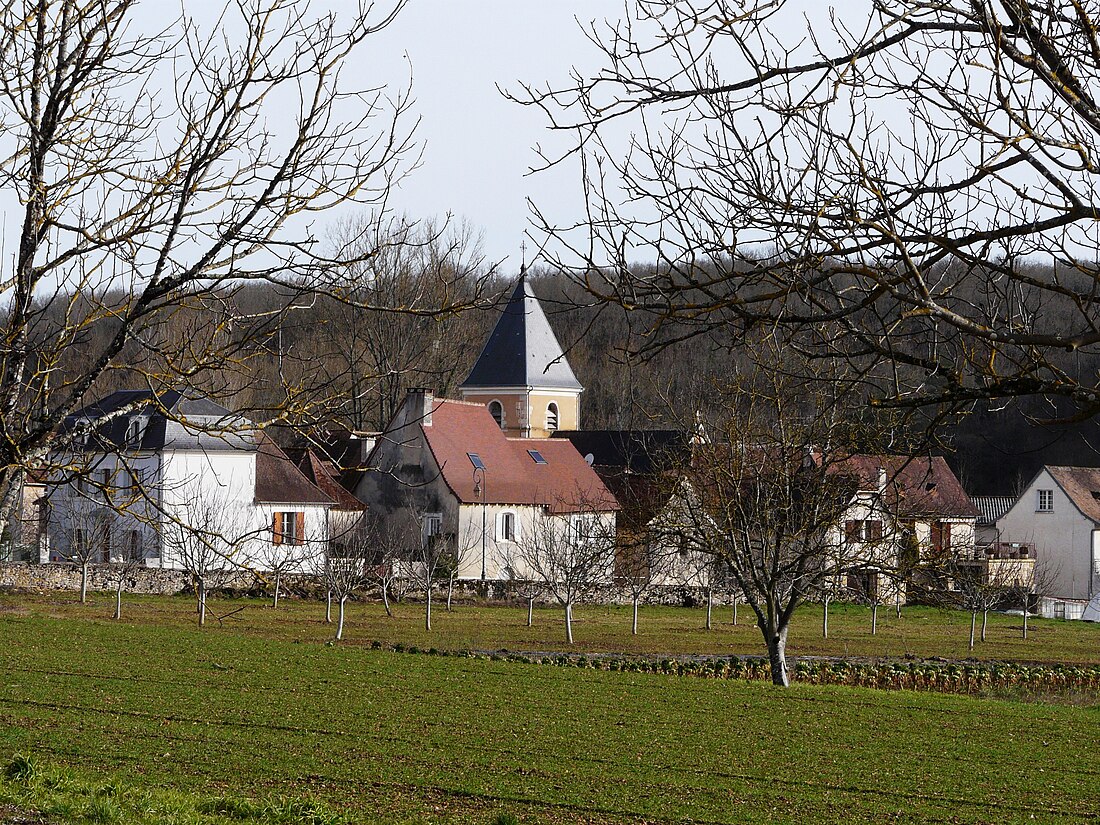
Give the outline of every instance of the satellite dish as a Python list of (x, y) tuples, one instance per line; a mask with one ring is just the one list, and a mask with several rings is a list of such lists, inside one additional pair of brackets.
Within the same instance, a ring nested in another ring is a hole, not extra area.
[(587, 465), (592, 466), (594, 462), (594, 454), (590, 453), (585, 455), (584, 459)]

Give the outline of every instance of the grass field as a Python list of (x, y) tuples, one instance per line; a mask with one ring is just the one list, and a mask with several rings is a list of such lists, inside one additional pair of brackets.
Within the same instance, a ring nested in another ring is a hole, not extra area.
[[(935, 657), (1075, 663), (1100, 663), (1100, 625), (1072, 621), (1029, 620), (1029, 639), (1021, 639), (1021, 617), (991, 614), (987, 641), (968, 651), (969, 613), (921, 607), (906, 607), (898, 620), (892, 608), (880, 608), (877, 634), (871, 635), (869, 607), (835, 604), (830, 608), (830, 639), (821, 639), (821, 606), (805, 605), (793, 620), (788, 651), (793, 655), (820, 655), (850, 657)], [(374, 641), (450, 649), (541, 651), (566, 649), (562, 611), (549, 607), (536, 609), (534, 627), (527, 628), (524, 607), (459, 605), (451, 614), (437, 606), (433, 613), (433, 631), (424, 631), (422, 605), (414, 603), (397, 604), (392, 620), (376, 602), (352, 602), (348, 608), (346, 643), (353, 645)], [(735, 628), (728, 607), (715, 610), (713, 631), (704, 630), (704, 610), (653, 606), (642, 607), (639, 636), (631, 636), (629, 607), (579, 606), (575, 614), (575, 651), (665, 655), (698, 653), (764, 655), (764, 647), (750, 610), (743, 605)], [(318, 642), (332, 637), (333, 627), (323, 624), (324, 604), (313, 601), (284, 600), (277, 611), (260, 599), (211, 599), (213, 616), (232, 614), (220, 624), (211, 618), (209, 632), (238, 632), (278, 639)], [(80, 605), (74, 594), (57, 593), (46, 596), (0, 596), (0, 614), (109, 618), (113, 613), (113, 596), (93, 593), (91, 605)], [(195, 623), (194, 601), (186, 597), (128, 597), (123, 605), (129, 623), (192, 627)]]
[[(805, 686), (782, 690), (763, 684), (531, 666), (500, 661), (417, 656), (314, 643), (326, 635), (314, 605), (297, 605), (276, 623), (260, 608), (245, 610), (231, 627), (191, 629), (185, 601), (169, 600), (175, 619), (142, 600), (131, 624), (88, 618), (105, 615), (106, 601), (64, 619), (42, 615), (69, 606), (5, 599), (0, 619), (0, 762), (19, 752), (99, 782), (189, 795), (201, 800), (229, 797), (312, 799), (345, 813), (348, 822), (494, 822), (502, 811), (524, 822), (712, 822), (899, 821), (926, 822), (1087, 821), (1100, 815), (1100, 709), (935, 695)], [(364, 622), (373, 605), (352, 616), (352, 637), (370, 635)], [(466, 623), (486, 614), (466, 607)], [(153, 813), (133, 821), (171, 821)], [(750, 636), (750, 627), (721, 633)]]

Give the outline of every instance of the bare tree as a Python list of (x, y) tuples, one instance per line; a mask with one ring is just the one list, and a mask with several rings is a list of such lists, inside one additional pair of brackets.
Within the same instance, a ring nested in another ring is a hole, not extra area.
[[(148, 33), (131, 0), (11, 0), (0, 5), (0, 182), (20, 203), (20, 220), (0, 284), (4, 348), (0, 363), (0, 416), (6, 433), (0, 455), (0, 529), (10, 520), (23, 477), (105, 423), (95, 419), (66, 430), (59, 425), (97, 388), (124, 379), (131, 386), (206, 384), (232, 391), (232, 372), (266, 355), (255, 334), (286, 313), (303, 293), (320, 290), (348, 303), (358, 301), (346, 287), (349, 270), (375, 253), (360, 243), (332, 248), (320, 240), (309, 217), (348, 203), (384, 211), (389, 190), (419, 159), (411, 135), (410, 90), (388, 90), (344, 69), (348, 60), (394, 19), (404, 0), (314, 16), (301, 0), (250, 0), (230, 5), (207, 26), (185, 13)], [(275, 300), (260, 314), (239, 311), (235, 299), (252, 283), (263, 284)], [(289, 387), (265, 400), (275, 418), (292, 419), (303, 388)], [(460, 307), (386, 306), (389, 310), (423, 315)]]
[(515, 97), (542, 110), (564, 142), (543, 144), (546, 166), (579, 158), (587, 210), (579, 223), (538, 212), (540, 228), (557, 240), (557, 256), (597, 298), (648, 316), (642, 350), (715, 327), (740, 333), (766, 322), (787, 330), (795, 341), (824, 319), (841, 324), (845, 334), (815, 339), (806, 348), (871, 364), (885, 356), (895, 367), (877, 395), (888, 403), (950, 402), (1037, 393), (1070, 398), (1082, 417), (1100, 411), (1095, 372), (1099, 349), (1095, 216), (1100, 206), (1100, 124), (1095, 91), (1100, 75), (1100, 12), (1092, 5), (1016, 0), (887, 0), (853, 8), (717, 0), (631, 0), (622, 17), (591, 25), (588, 33), (603, 55), (591, 73), (575, 70), (569, 81), (520, 90)]
[(75, 489), (54, 511), (59, 520), (59, 530), (54, 534), (50, 549), (57, 557), (79, 569), (81, 575), (80, 600), (82, 604), (87, 604), (90, 565), (108, 563), (112, 553), (112, 544), (115, 539), (117, 515), (111, 507), (101, 501), (96, 501)]
[(525, 560), (525, 541), (518, 542), (504, 542), (496, 546), (496, 556), (499, 568), (505, 575), (511, 593), (525, 601), (527, 609), (526, 627), (533, 627), (534, 603), (545, 590), (545, 584), (528, 569)]
[(541, 509), (519, 538), (519, 551), (526, 575), (539, 581), (565, 611), (566, 643), (573, 644), (573, 609), (577, 602), (597, 587), (611, 581), (614, 561), (614, 528), (603, 503), (577, 501), (559, 508), (565, 512), (554, 513), (551, 508)]
[(105, 571), (105, 581), (115, 586), (115, 608), (114, 619), (122, 620), (122, 594), (127, 584), (133, 584), (137, 579), (138, 571), (145, 568), (147, 559), (155, 548), (155, 534), (139, 522), (135, 521), (127, 525), (118, 537), (118, 545), (113, 549), (109, 564)]
[(638, 619), (640, 602), (657, 584), (664, 581), (670, 569), (670, 551), (659, 531), (629, 538), (625, 541), (617, 537), (616, 548), (616, 565), (615, 578), (629, 593), (631, 598), (632, 616), (631, 628), (633, 636), (638, 634)]
[(764, 357), (755, 372), (745, 375), (726, 395), (728, 416), (707, 426), (714, 443), (699, 446), (684, 473), (688, 481), (680, 505), (683, 538), (694, 551), (724, 563), (754, 614), (768, 652), (774, 684), (789, 685), (786, 648), (790, 618), (799, 605), (819, 592), (822, 581), (835, 572), (831, 562), (842, 553), (843, 532), (840, 528), (857, 486), (847, 474), (835, 471), (850, 450), (851, 427), (846, 415), (849, 386), (839, 379), (821, 380), (814, 393), (806, 392), (804, 384), (781, 369), (781, 363)]

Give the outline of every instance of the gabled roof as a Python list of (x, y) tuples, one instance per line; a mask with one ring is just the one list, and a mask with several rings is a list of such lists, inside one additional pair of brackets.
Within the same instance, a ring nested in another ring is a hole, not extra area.
[[(618, 510), (617, 502), (596, 474), (568, 440), (532, 439), (510, 439), (505, 436), (484, 405), (458, 401), (436, 399), (432, 408), (431, 423), (418, 422), (430, 450), (442, 473), (445, 482), (462, 503), (478, 504), (544, 505), (557, 512)], [(470, 454), (476, 455), (486, 468), (477, 474), (482, 486), (480, 496), (475, 490), (474, 466)], [(538, 463), (530, 452), (536, 450), (546, 463)]]
[(525, 279), (521, 277), (468, 377), (462, 384), (462, 388), (488, 387), (531, 387), (543, 389), (560, 389), (580, 391), (582, 387), (573, 372), (539, 302)]
[(333, 505), (333, 500), (320, 487), (310, 481), (268, 435), (260, 434), (256, 457), (255, 503)]
[(323, 491), (333, 502), (337, 509), (347, 511), (362, 511), (367, 509), (365, 504), (357, 499), (350, 491), (344, 488), (340, 482), (341, 473), (338, 467), (333, 463), (324, 459), (311, 449), (306, 449), (298, 465), (307, 479)]
[(592, 465), (598, 467), (613, 467), (636, 473), (651, 473), (665, 469), (685, 466), (691, 457), (691, 433), (675, 430), (576, 430), (554, 432), (551, 437), (569, 440), (583, 457), (592, 456)]
[[(62, 430), (71, 430), (83, 421), (109, 418), (89, 441), (88, 449), (113, 449), (126, 447), (150, 451), (166, 449), (223, 450), (255, 449), (256, 441), (253, 425), (248, 419), (207, 398), (174, 390), (157, 393), (147, 390), (124, 390), (115, 392), (67, 417)], [(148, 421), (137, 445), (127, 442), (130, 422), (138, 418)]]
[(1044, 467), (1084, 516), (1100, 525), (1100, 469), (1065, 466), (1048, 466)]
[(956, 477), (942, 457), (857, 454), (831, 464), (828, 472), (853, 474), (858, 480), (860, 490), (878, 490), (879, 469), (885, 470), (887, 486), (883, 493), (884, 505), (902, 517), (936, 517), (977, 518), (979, 513)]

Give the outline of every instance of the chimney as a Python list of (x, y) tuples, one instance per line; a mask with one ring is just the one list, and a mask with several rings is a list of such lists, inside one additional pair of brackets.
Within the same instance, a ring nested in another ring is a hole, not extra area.
[(410, 423), (418, 423), (426, 427), (432, 425), (432, 412), (435, 406), (434, 391), (424, 388), (409, 388), (408, 393), (408, 400), (410, 416)]
[(885, 490), (887, 483), (887, 472), (885, 468), (879, 467), (878, 469), (877, 484), (877, 488), (879, 492), (883, 492)]

